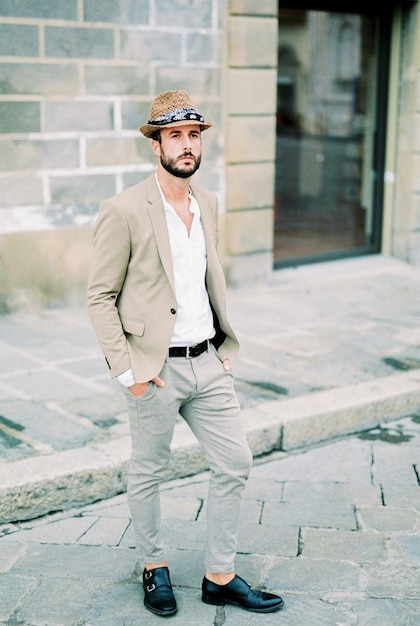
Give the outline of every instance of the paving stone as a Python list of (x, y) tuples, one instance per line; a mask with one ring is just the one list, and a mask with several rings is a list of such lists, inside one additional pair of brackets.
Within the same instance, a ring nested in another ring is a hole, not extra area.
[(36, 577), (10, 575), (1, 582), (0, 589), (0, 619), (4, 625), (12, 615), (14, 615), (22, 597), (27, 596), (33, 588), (36, 588)]
[(417, 521), (419, 517), (416, 513), (414, 509), (409, 509), (386, 507), (363, 507), (359, 509), (359, 515), (363, 525), (371, 529), (382, 532), (396, 532), (414, 530)]
[(183, 520), (166, 519), (163, 523), (164, 536), (167, 544), (169, 544), (178, 549), (194, 549), (201, 550), (203, 547), (203, 537), (205, 537), (205, 524), (202, 522), (194, 522)]
[[(121, 518), (116, 518), (100, 517), (96, 521), (91, 517), (92, 523), (78, 539), (77, 543), (80, 545), (113, 546), (119, 546), (132, 520)], [(83, 518), (86, 520), (90, 518)]]
[[(360, 484), (370, 484), (371, 444), (354, 439), (349, 441), (340, 441), (306, 451), (297, 455), (291, 454), (272, 463), (254, 468), (254, 476), (261, 476), (274, 478), (279, 481), (298, 481), (303, 480), (311, 482), (329, 481), (334, 482), (356, 482)], [(270, 471), (270, 476), (266, 475)]]
[(395, 508), (401, 507), (402, 508), (407, 508), (412, 507), (420, 511), (420, 490), (419, 486), (410, 485), (406, 486), (387, 484), (384, 492), (384, 496), (386, 505)]
[(87, 426), (48, 408), (45, 404), (31, 400), (23, 400), (15, 399), (8, 401), (0, 401), (0, 422), (3, 418), (12, 425), (16, 425), (16, 429), (22, 428), (24, 433), (32, 438), (50, 446), (52, 450), (60, 450), (83, 446), (95, 436), (95, 431)]
[(223, 626), (254, 626), (287, 624), (287, 626), (340, 626), (349, 624), (347, 614), (341, 607), (337, 607), (332, 603), (325, 602), (306, 594), (281, 593), (279, 589), (277, 591), (283, 598), (285, 603), (284, 608), (279, 611), (263, 615), (259, 614), (245, 613), (234, 607), (225, 606), (226, 620)]
[(163, 519), (171, 519), (195, 521), (198, 517), (203, 503), (199, 499), (193, 498), (178, 498), (165, 494), (163, 494), (161, 498), (161, 511)]
[[(108, 610), (110, 606), (116, 607), (119, 624), (129, 626), (139, 625), (146, 626), (153, 626), (158, 624), (161, 618), (153, 615), (144, 607), (142, 588), (137, 584), (124, 584), (122, 585), (114, 585), (103, 590), (97, 595), (87, 614), (87, 623), (91, 626), (115, 626), (115, 613)], [(185, 625), (198, 626), (213, 625), (216, 608), (205, 604), (201, 602), (201, 593), (196, 590), (187, 590), (175, 588), (174, 591), (178, 606), (178, 613), (170, 618), (171, 625)]]
[(265, 502), (262, 518), (262, 524), (276, 524), (302, 526), (310, 526), (332, 528), (340, 527), (351, 530), (357, 528), (353, 504), (349, 496), (348, 490), (346, 485), (330, 483), (286, 483), (284, 494), (284, 503)]
[(268, 554), (278, 556), (296, 556), (298, 552), (298, 528), (289, 527), (282, 525), (271, 526), (267, 524), (261, 525), (241, 523), (238, 538), (238, 552), (261, 554)]
[(247, 480), (244, 496), (245, 499), (258, 499), (261, 501), (275, 501), (279, 502), (282, 500), (283, 488), (283, 483), (278, 481), (256, 478), (252, 476)]
[(361, 572), (359, 566), (349, 563), (324, 559), (307, 559), (301, 557), (294, 559), (284, 559), (270, 570), (267, 582), (271, 589), (280, 589), (293, 592), (307, 592), (321, 594), (329, 592), (345, 592), (351, 594), (359, 590)]
[(93, 515), (94, 516), (119, 517), (130, 518), (130, 512), (126, 492), (117, 496), (85, 506), (82, 510), (82, 515), (87, 516)]
[(382, 564), (363, 565), (363, 575), (366, 579), (365, 591), (369, 596), (379, 598), (387, 598), (391, 597), (399, 599), (419, 599), (420, 579), (420, 568), (413, 566), (406, 566), (402, 563), (387, 562)]
[(28, 544), (26, 552), (12, 568), (11, 573), (16, 574), (80, 579), (89, 578), (99, 578), (111, 580), (124, 580), (130, 578), (134, 565), (134, 558), (133, 551), (120, 548), (116, 548), (70, 545), (50, 545)]
[(75, 580), (44, 576), (40, 580), (38, 586), (26, 600), (23, 605), (16, 613), (15, 618), (18, 624), (21, 619), (25, 623), (43, 623), (47, 620), (58, 625), (70, 625), (82, 619), (92, 601), (93, 597), (104, 584), (103, 581), (93, 580), (89, 578), (82, 580)]
[(328, 530), (307, 528), (302, 531), (302, 544), (301, 553), (304, 557), (311, 558), (318, 558), (335, 559), (360, 563), (368, 561), (378, 561), (387, 559), (387, 552), (385, 548), (385, 540), (386, 538), (375, 533), (363, 532), (359, 530), (351, 531), (337, 529)]
[(418, 476), (414, 468), (416, 464), (420, 465), (420, 446), (415, 446), (406, 448), (402, 448), (397, 445), (382, 443), (375, 443), (373, 449), (373, 473), (376, 482), (382, 484), (386, 487), (387, 483), (395, 484), (396, 483), (401, 484), (418, 485)]
[(31, 528), (30, 526), (13, 533), (6, 535), (0, 539), (0, 543), (11, 542), (18, 542), (50, 544), (69, 544), (76, 543), (87, 531), (94, 523), (94, 518), (72, 518), (55, 521)]
[(418, 626), (420, 613), (420, 600), (378, 599), (370, 599), (358, 600), (353, 603), (352, 612), (356, 617), (356, 622), (357, 626), (376, 626), (379, 624), (382, 626)]
[(415, 565), (420, 566), (420, 537), (417, 535), (410, 535), (408, 536), (400, 536), (395, 539), (396, 543), (399, 545), (402, 552), (407, 560)]
[(0, 551), (0, 572), (7, 572), (13, 565), (24, 551), (24, 546), (18, 543), (7, 545), (3, 544)]

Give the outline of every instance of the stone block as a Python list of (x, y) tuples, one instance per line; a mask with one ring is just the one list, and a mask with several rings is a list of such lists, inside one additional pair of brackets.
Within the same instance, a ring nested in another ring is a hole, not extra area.
[(287, 557), (294, 557), (298, 553), (299, 545), (299, 531), (298, 527), (290, 527), (283, 525), (279, 526), (278, 519), (274, 525), (241, 523), (239, 528), (238, 539), (238, 551), (247, 554), (273, 555)]
[[(391, 559), (385, 563), (371, 564), (366, 565), (363, 569), (364, 581), (364, 590), (368, 597), (382, 598), (415, 599), (417, 603), (417, 608), (416, 619), (418, 622), (418, 591), (420, 587), (420, 568), (413, 565), (408, 565), (405, 567), (398, 563), (394, 563)], [(405, 613), (402, 623), (410, 624), (410, 619), (407, 623), (407, 615)], [(398, 624), (398, 621), (388, 622), (388, 624)], [(417, 624), (413, 620), (412, 625)]]
[(155, 0), (156, 21), (158, 26), (175, 26), (204, 29), (212, 27), (212, 22), (213, 14), (212, 10), (213, 4), (212, 0), (190, 0), (186, 3), (185, 0)]
[(229, 65), (232, 67), (271, 67), (275, 68), (277, 64), (277, 41), (278, 23), (276, 18), (263, 17), (240, 16), (229, 18), (228, 47), (228, 53)]
[(150, 164), (150, 170), (142, 171), (131, 172), (127, 173), (122, 176), (123, 184), (123, 189), (134, 185), (146, 179), (152, 172), (155, 168)]
[[(34, 440), (38, 441), (55, 450), (71, 448), (84, 445), (94, 437), (94, 430), (65, 417), (58, 412), (50, 410), (41, 402), (30, 400), (5, 400), (0, 402), (0, 409), (2, 417), (13, 427), (17, 426), (19, 432), (23, 426), (24, 433)], [(50, 383), (49, 376), (42, 372), (45, 377), (45, 384)], [(53, 383), (54, 387), (63, 389), (58, 380), (58, 387)], [(32, 374), (36, 376), (37, 372), (33, 370)], [(16, 381), (21, 379), (18, 373)], [(64, 381), (64, 386), (71, 380)]]
[(119, 65), (112, 66), (102, 65), (87, 65), (85, 68), (85, 88), (87, 94), (91, 94), (110, 95), (114, 96), (119, 95), (140, 95), (148, 93), (149, 85), (149, 70), (141, 64), (135, 66)]
[(36, 2), (17, 0), (0, 0), (0, 15), (10, 17), (19, 17), (40, 18), (70, 20), (77, 20), (77, 12), (78, 0), (42, 0), (42, 2)]
[(78, 67), (74, 64), (48, 64), (0, 63), (0, 93), (5, 94), (58, 95), (62, 97), (68, 95), (73, 96), (80, 93), (80, 88), (78, 76)]
[(103, 58), (105, 59), (114, 57), (114, 33), (112, 29), (97, 28), (63, 27), (47, 26), (45, 29), (45, 45), (47, 57), (90, 58)]
[(228, 95), (227, 108), (228, 114), (239, 115), (272, 115), (276, 114), (277, 99), (277, 72), (273, 69), (229, 69), (227, 89)]
[(115, 192), (115, 179), (113, 175), (101, 175), (74, 176), (62, 176), (50, 179), (51, 200), (55, 204), (70, 204), (80, 201), (82, 198), (84, 203), (95, 203), (99, 202), (103, 199), (112, 196)]
[(181, 35), (177, 33), (160, 32), (152, 31), (143, 31), (121, 30), (121, 55), (123, 59), (127, 59), (133, 61), (141, 61), (142, 65), (147, 67), (156, 62), (177, 65), (181, 63)]
[[(168, 67), (156, 67), (156, 94), (167, 90), (178, 89), (182, 86), (191, 96), (194, 100), (198, 96), (203, 96), (210, 97), (219, 95), (220, 91), (220, 70), (217, 68), (195, 67), (176, 67), (172, 68)], [(198, 101), (194, 103), (198, 106)]]
[(201, 33), (193, 33), (188, 35), (187, 34), (186, 55), (186, 61), (191, 64), (204, 63), (218, 64), (220, 61), (221, 49), (221, 42), (219, 36), (213, 34)]
[(232, 255), (247, 254), (271, 250), (273, 233), (273, 214), (271, 209), (263, 209), (265, 210), (243, 211), (226, 214), (226, 248), (227, 254)]
[(356, 532), (347, 530), (335, 529), (308, 528), (304, 530), (301, 543), (302, 553), (305, 558), (340, 560), (361, 563), (368, 561), (381, 560), (386, 560), (387, 556), (384, 538), (377, 533), (358, 530)]
[(327, 483), (287, 482), (285, 486), (283, 503), (269, 502), (265, 503), (262, 519), (262, 524), (275, 525), (280, 519), (285, 526), (300, 526), (332, 528), (339, 528), (347, 530), (356, 530), (357, 526), (356, 515), (354, 509), (354, 498), (348, 485), (339, 483)]
[(41, 204), (43, 200), (42, 185), (41, 177), (31, 176), (24, 176), (20, 172), (18, 176), (8, 176), (0, 178), (0, 206), (5, 207), (13, 207), (15, 206)]
[[(404, 509), (402, 503), (398, 503), (398, 507), (389, 506), (387, 501), (385, 506), (368, 506), (359, 508), (358, 513), (364, 528), (368, 528), (374, 532), (387, 533), (415, 532), (418, 517), (415, 510), (416, 502), (407, 503), (407, 508)], [(398, 489), (403, 492), (406, 492), (406, 487), (398, 484)]]
[[(353, 432), (373, 428), (382, 422), (401, 418), (417, 410), (420, 400), (420, 385), (415, 372), (407, 372), (375, 379), (375, 380), (351, 384), (345, 387), (312, 393), (310, 404), (304, 396), (289, 399), (287, 405), (288, 413), (282, 417), (283, 429), (282, 450), (289, 450), (304, 446), (309, 442), (322, 441)], [(278, 415), (279, 404), (267, 402), (259, 406), (260, 410), (268, 412), (273, 415)], [(318, 436), (314, 440), (314, 432)]]
[[(3, 234), (0, 239), (0, 251), (3, 261), (0, 265), (0, 310), (16, 310), (22, 308), (26, 310), (29, 305), (51, 306), (71, 300), (83, 302), (86, 289), (86, 282), (92, 247), (92, 235), (90, 227), (64, 227), (49, 230), (47, 224), (44, 230)], [(24, 219), (24, 226), (35, 221), (31, 212), (28, 218)], [(54, 219), (54, 212), (42, 210), (46, 218)]]
[[(271, 252), (248, 255), (240, 255), (230, 258), (226, 264), (226, 275), (227, 281), (230, 286), (236, 286), (255, 283), (257, 281), (266, 281), (272, 272), (272, 265), (273, 261)], [(274, 440), (278, 443), (278, 437), (270, 431), (268, 437), (272, 446), (267, 449), (277, 449), (278, 445)], [(263, 452), (266, 444), (266, 437), (264, 437), (262, 450)], [(258, 444), (255, 448), (258, 453), (262, 453)], [(262, 437), (259, 434), (257, 440), (260, 445)]]
[(40, 131), (40, 102), (0, 102), (0, 134), (36, 132)]
[(37, 56), (39, 52), (39, 44), (38, 27), (30, 25), (8, 24), (0, 24), (0, 56), (17, 56), (30, 57)]
[(245, 116), (241, 117), (229, 117), (227, 129), (226, 152), (227, 163), (252, 163), (260, 161), (274, 161), (275, 157), (275, 141), (276, 137), (274, 116)]
[(242, 209), (266, 207), (274, 204), (274, 183), (275, 169), (273, 161), (264, 163), (229, 165), (227, 168), (226, 178), (227, 196), (227, 205), (228, 209)]
[(32, 169), (36, 170), (41, 169), (52, 169), (66, 167), (78, 167), (79, 157), (78, 141), (74, 140), (18, 140), (14, 141), (6, 140), (1, 142), (0, 147), (0, 170), (19, 170)]
[[(271, 568), (266, 584), (271, 588), (302, 593), (308, 592), (317, 595), (328, 592), (344, 592), (348, 594), (359, 592), (360, 568), (355, 564), (325, 559), (305, 559), (300, 557), (295, 559), (285, 560)], [(326, 622), (322, 620), (311, 623), (316, 624), (325, 624)], [(341, 623), (334, 620), (334, 624)]]
[(142, 137), (137, 138), (133, 137), (125, 137), (93, 139), (88, 139), (86, 147), (86, 161), (88, 166), (130, 165), (133, 164), (138, 164), (150, 161), (152, 157), (150, 153), (150, 147)]
[[(10, 575), (1, 579), (2, 581), (0, 593), (0, 619), (4, 624), (15, 616), (22, 599), (24, 597), (31, 593), (31, 589), (36, 582), (36, 574), (32, 577), (26, 576), (18, 576)], [(4, 548), (2, 545), (2, 552)]]
[(135, 25), (144, 24), (148, 24), (149, 20), (149, 3), (136, 0), (102, 0), (99, 2), (96, 0), (84, 0), (83, 6), (84, 10), (84, 20), (88, 22), (111, 22), (121, 24)]
[(49, 132), (72, 131), (88, 131), (109, 130), (113, 129), (113, 106), (110, 102), (74, 101), (68, 101), (50, 101), (45, 103), (45, 131)]
[(230, 0), (229, 5), (229, 10), (230, 14), (255, 15), (264, 15), (277, 16), (277, 0), (260, 0), (256, 3), (255, 0)]
[(123, 129), (132, 130), (138, 129), (140, 125), (147, 121), (149, 119), (151, 102), (123, 101), (121, 104), (121, 123)]

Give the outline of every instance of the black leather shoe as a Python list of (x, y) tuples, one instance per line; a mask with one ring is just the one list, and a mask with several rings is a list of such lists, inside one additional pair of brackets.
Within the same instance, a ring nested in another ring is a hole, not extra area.
[(149, 570), (144, 569), (143, 574), (144, 600), (145, 607), (155, 614), (162, 616), (169, 616), (175, 614), (177, 611), (176, 601), (173, 593), (168, 567), (160, 567)]
[(218, 585), (210, 581), (204, 577), (202, 584), (202, 601), (208, 604), (216, 605), (223, 604), (231, 604), (252, 612), (266, 613), (274, 611), (283, 607), (284, 603), (281, 597), (267, 592), (251, 589), (250, 585), (240, 577), (236, 575), (227, 585)]

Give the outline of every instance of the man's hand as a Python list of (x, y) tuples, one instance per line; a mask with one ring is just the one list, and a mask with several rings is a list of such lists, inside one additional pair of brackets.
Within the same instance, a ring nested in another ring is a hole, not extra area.
[(161, 387), (165, 386), (164, 381), (158, 377), (154, 377), (150, 382), (140, 383), (136, 383), (128, 388), (133, 395), (137, 398), (141, 397), (146, 391), (151, 381), (157, 385), (157, 386)]

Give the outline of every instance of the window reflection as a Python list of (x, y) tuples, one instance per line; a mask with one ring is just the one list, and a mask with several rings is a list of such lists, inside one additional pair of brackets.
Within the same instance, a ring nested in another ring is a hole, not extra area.
[(274, 258), (301, 257), (360, 247), (369, 243), (372, 235), (372, 160), (375, 108), (375, 20), (362, 15), (293, 9), (279, 9), (277, 147)]

